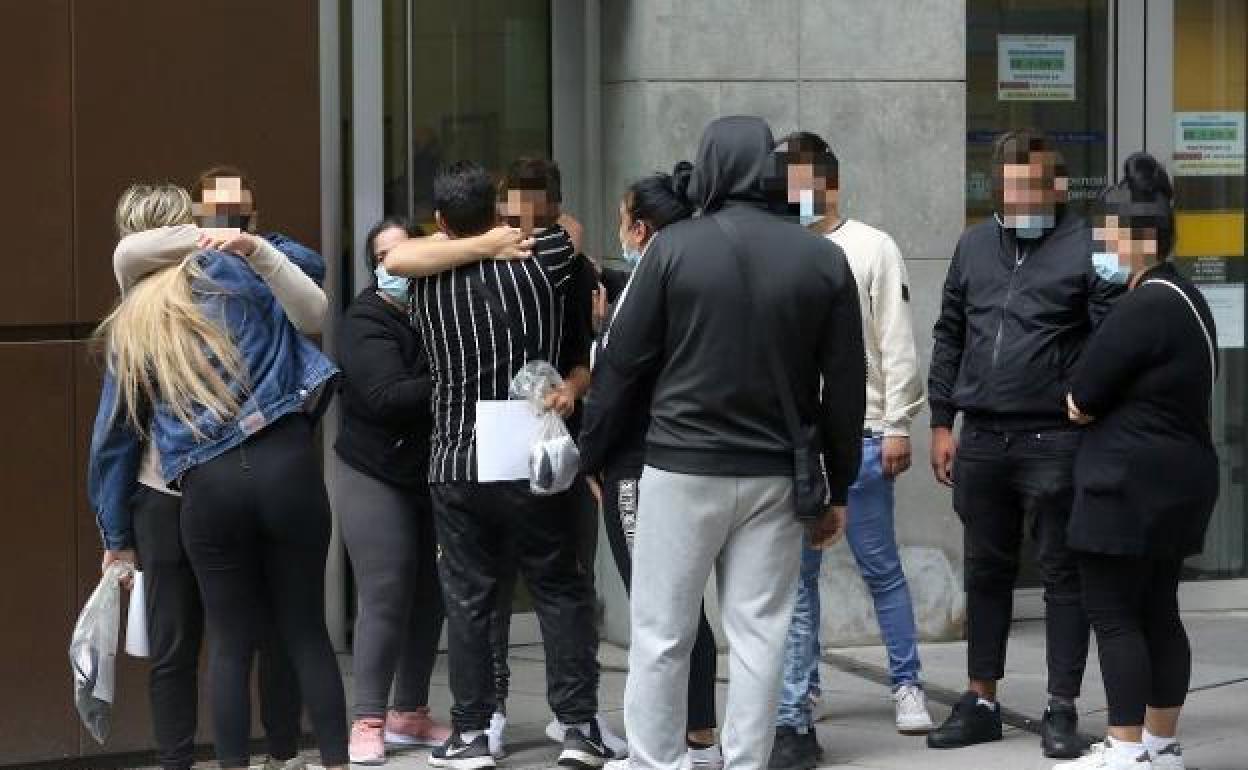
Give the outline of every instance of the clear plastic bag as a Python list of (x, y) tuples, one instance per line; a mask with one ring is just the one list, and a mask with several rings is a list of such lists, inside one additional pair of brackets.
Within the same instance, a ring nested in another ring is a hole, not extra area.
[(112, 704), (114, 699), (115, 665), (121, 621), (121, 580), (133, 574), (133, 566), (123, 562), (115, 562), (106, 569), (100, 582), (82, 609), (73, 632), (69, 649), (69, 656), (74, 679), (74, 701), (84, 726), (96, 741), (103, 744), (110, 733)]
[(545, 407), (545, 399), (551, 390), (562, 385), (563, 379), (549, 362), (537, 360), (525, 364), (512, 380), (510, 391), (512, 398), (527, 400), (541, 416), (541, 424), (530, 449), (529, 462), (530, 490), (537, 495), (553, 495), (566, 490), (573, 484), (579, 471), (579, 452), (562, 418)]

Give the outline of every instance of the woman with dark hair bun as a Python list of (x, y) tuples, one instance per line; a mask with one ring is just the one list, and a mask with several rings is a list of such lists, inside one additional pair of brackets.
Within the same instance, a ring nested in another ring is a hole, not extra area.
[(1211, 400), (1218, 367), (1214, 321), (1201, 292), (1168, 261), (1176, 237), (1171, 185), (1167, 173), (1151, 155), (1136, 152), (1125, 161), (1123, 179), (1100, 195), (1094, 227), (1094, 267), (1104, 279), (1127, 286), (1129, 294), (1119, 301), (1087, 345), (1066, 399), (1070, 420), (1087, 426), (1075, 463), (1075, 501), (1068, 532), (1069, 546), (1079, 553), (1085, 607), (1095, 631), (1109, 708), (1108, 738), (1080, 760), (1056, 765), (1063, 770), (1182, 770), (1185, 764), (1176, 734), (1179, 714), (1190, 684), (1191, 656), (1176, 597), (1184, 559), (1201, 551), (1219, 487), (1218, 464), (1211, 433)]
[[(611, 439), (611, 451), (606, 453), (607, 437), (589, 427), (581, 438), (582, 464), (603, 507), (604, 520), (612, 553), (626, 588), (630, 586), (632, 569), (631, 550), (638, 508), (638, 483), (644, 463), (645, 439), (649, 424), (648, 414), (637, 414), (629, 437)], [(663, 228), (692, 216), (695, 208), (686, 196), (693, 165), (682, 160), (670, 174), (656, 173), (632, 182), (619, 203), (619, 236), (623, 261), (633, 268), (639, 265), (650, 242)], [(695, 770), (721, 770), (723, 758), (716, 736), (715, 686), (716, 682), (716, 640), (703, 608), (691, 656), (688, 688), (687, 737), (689, 760), (687, 766)], [(592, 426), (594, 386), (592, 385), (586, 403), (586, 426)], [(616, 303), (627, 301), (629, 286), (625, 286)], [(609, 324), (602, 337), (602, 344), (606, 346), (610, 332)]]

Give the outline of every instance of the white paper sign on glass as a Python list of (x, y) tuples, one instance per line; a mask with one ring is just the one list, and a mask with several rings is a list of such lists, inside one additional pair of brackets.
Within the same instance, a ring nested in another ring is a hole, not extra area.
[(529, 456), (531, 447), (540, 427), (540, 419), (530, 404), (523, 400), (488, 400), (476, 402), (476, 441), (478, 481), (485, 482), (527, 480), (529, 476)]
[(1076, 52), (1074, 35), (1002, 35), (997, 35), (998, 69), (998, 101), (1076, 101)]
[(1245, 113), (1241, 111), (1219, 112), (1175, 112), (1175, 137), (1172, 172), (1180, 176), (1243, 176), (1245, 172)]
[(1244, 347), (1245, 306), (1244, 307), (1245, 287), (1244, 283), (1228, 283), (1226, 284), (1200, 284), (1199, 288), (1207, 301), (1216, 326), (1217, 344), (1220, 349), (1236, 349)]

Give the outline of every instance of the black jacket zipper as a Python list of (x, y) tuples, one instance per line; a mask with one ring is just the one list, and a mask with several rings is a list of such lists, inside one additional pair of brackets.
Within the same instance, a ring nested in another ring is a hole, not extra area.
[(1016, 243), (1016, 251), (1015, 264), (1011, 273), (1006, 295), (1001, 307), (1000, 317), (994, 340), (993, 352), (991, 360), (992, 370), (996, 369), (1001, 348), (1006, 313), (1014, 291), (1017, 276), (1026, 258), (1027, 254), (1022, 245)]

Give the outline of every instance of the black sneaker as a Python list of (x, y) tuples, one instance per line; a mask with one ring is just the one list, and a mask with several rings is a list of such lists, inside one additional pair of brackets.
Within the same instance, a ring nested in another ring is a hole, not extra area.
[(592, 719), (588, 722), (589, 726), (588, 736), (580, 727), (568, 727), (565, 734), (562, 751), (556, 764), (566, 767), (579, 768), (583, 770), (596, 770), (604, 766), (608, 760), (613, 759), (613, 753), (604, 743), (596, 719)]
[(818, 765), (818, 758), (816, 754), (817, 742), (812, 741), (813, 731), (803, 734), (798, 733), (794, 727), (777, 727), (773, 746), (768, 765), (769, 770), (812, 770)]
[(470, 742), (465, 742), (460, 733), (456, 730), (442, 746), (436, 748), (431, 752), (428, 762), (430, 766), (455, 770), (482, 770), (496, 767), (495, 760), (489, 749), (488, 737), (484, 732)]
[(980, 704), (978, 696), (973, 692), (968, 691), (959, 700), (948, 719), (940, 726), (928, 734), (927, 741), (929, 748), (938, 749), (960, 748), (987, 742), (1002, 740), (1002, 725), (999, 707), (990, 707)]
[(1072, 759), (1080, 757), (1087, 748), (1087, 743), (1077, 734), (1078, 718), (1077, 711), (1072, 703), (1051, 700), (1043, 716), (1041, 728), (1042, 747), (1045, 758)]

